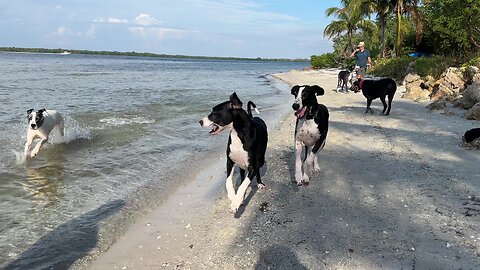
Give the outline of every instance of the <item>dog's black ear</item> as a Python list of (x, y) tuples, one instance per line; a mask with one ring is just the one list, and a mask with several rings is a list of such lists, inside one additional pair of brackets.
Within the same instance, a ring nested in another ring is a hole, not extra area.
[(38, 114), (41, 114), (47, 110), (44, 108), (42, 110), (41, 108), (38, 112)]
[(233, 109), (241, 109), (243, 104), (238, 97), (235, 91), (230, 97), (230, 101)]
[(28, 109), (27, 111), (27, 115), (31, 114), (34, 109), (32, 108), (33, 109)]
[(296, 86), (292, 87), (291, 92), (292, 95), (297, 96), (297, 95), (299, 91), (300, 87), (299, 85), (294, 85)]
[(317, 96), (324, 95), (325, 92), (323, 88), (317, 85), (313, 85), (312, 87), (315, 91), (315, 93)]

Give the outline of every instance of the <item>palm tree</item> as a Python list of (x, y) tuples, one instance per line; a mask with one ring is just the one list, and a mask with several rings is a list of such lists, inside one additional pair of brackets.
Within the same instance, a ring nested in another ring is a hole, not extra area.
[(367, 32), (373, 32), (371, 31), (377, 27), (372, 21), (364, 19), (353, 12), (346, 11), (342, 11), (342, 9), (335, 7), (331, 7), (326, 10), (326, 15), (330, 16), (334, 14), (338, 17), (339, 20), (333, 21), (324, 29), (324, 36), (330, 38), (339, 36), (345, 33), (347, 37), (347, 43), (345, 47), (343, 53), (345, 57), (350, 54), (354, 47), (353, 44), (353, 34), (359, 30)]
[(396, 16), (396, 30), (395, 49), (396, 55), (400, 55), (400, 48), (402, 39), (401, 34), (402, 18), (402, 14), (410, 14), (414, 20), (416, 28), (416, 44), (419, 45), (422, 39), (423, 28), (422, 21), (422, 17), (417, 7), (419, 0), (393, 0), (395, 6)]
[(392, 13), (394, 9), (394, 5), (393, 0), (352, 0), (347, 3), (347, 8), (361, 15), (359, 16), (369, 16), (372, 14), (376, 14), (378, 24), (380, 28), (379, 35), (381, 46), (380, 50), (381, 57), (385, 57), (385, 34), (387, 26), (388, 16)]

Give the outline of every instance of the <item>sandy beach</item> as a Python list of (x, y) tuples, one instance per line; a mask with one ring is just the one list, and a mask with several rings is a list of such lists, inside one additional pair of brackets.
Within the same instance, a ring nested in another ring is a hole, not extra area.
[[(311, 174), (309, 186), (297, 187), (294, 182), (294, 149), (293, 138), (295, 119), (292, 111), (286, 110), (275, 125), (268, 123), (270, 130), (267, 163), (262, 180), (267, 186), (266, 190), (249, 189), (244, 207), (234, 217), (229, 211), (229, 202), (225, 189), (225, 153), (219, 151), (217, 160), (194, 176), (189, 184), (180, 188), (164, 203), (140, 219), (115, 243), (91, 262), (76, 264), (75, 269), (477, 269), (480, 264), (480, 152), (460, 147), (461, 137), (465, 131), (480, 124), (462, 118), (464, 111), (450, 107), (442, 111), (428, 112), (425, 103), (417, 103), (399, 98), (405, 88), (398, 88), (389, 117), (381, 115), (381, 101), (375, 100), (372, 105), (375, 114), (363, 114), (367, 103), (361, 93), (335, 93), (337, 70), (321, 70), (317, 71), (293, 71), (273, 76), (291, 85), (319, 84), (327, 93), (317, 99), (330, 110), (330, 127), (325, 148), (319, 155), (321, 172)], [(225, 136), (219, 139), (219, 144), (227, 144)], [(262, 101), (255, 101), (260, 108)]]

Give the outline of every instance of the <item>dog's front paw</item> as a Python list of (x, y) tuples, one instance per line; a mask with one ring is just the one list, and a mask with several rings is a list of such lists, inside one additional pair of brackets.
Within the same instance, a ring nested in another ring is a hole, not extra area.
[(316, 172), (320, 172), (321, 170), (321, 169), (318, 164), (314, 164), (314, 171)]
[(305, 175), (304, 173), (302, 180), (302, 184), (305, 185), (309, 185), (309, 178), (306, 173)]
[(298, 186), (301, 186), (302, 185), (303, 175), (302, 173), (296, 173), (295, 178), (295, 180)]
[(260, 189), (266, 189), (266, 188), (265, 184), (257, 184), (257, 188)]
[(30, 154), (30, 158), (31, 156), (32, 158), (36, 156), (38, 154), (38, 150), (34, 149)]
[(236, 199), (233, 199), (235, 200), (231, 203), (230, 207), (230, 211), (232, 214), (236, 214), (236, 213), (240, 207), (242, 202)]

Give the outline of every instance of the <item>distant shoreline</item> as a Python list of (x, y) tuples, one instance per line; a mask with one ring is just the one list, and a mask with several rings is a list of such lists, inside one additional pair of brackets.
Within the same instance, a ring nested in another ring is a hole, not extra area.
[(265, 61), (288, 62), (309, 62), (309, 59), (295, 59), (273, 58), (259, 58), (261, 57), (254, 58), (232, 57), (199, 56), (177, 55), (159, 54), (143, 52), (135, 52), (101, 51), (80, 50), (66, 49), (58, 48), (60, 49), (36, 48), (29, 48), (7, 47), (0, 47), (0, 52), (15, 52), (38, 53), (43, 53), (64, 54), (66, 51), (70, 54), (77, 54), (100, 55), (130, 56), (143, 57), (173, 58), (197, 59), (218, 60), (231, 60), (254, 61)]

